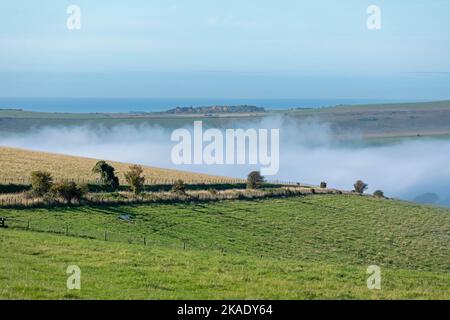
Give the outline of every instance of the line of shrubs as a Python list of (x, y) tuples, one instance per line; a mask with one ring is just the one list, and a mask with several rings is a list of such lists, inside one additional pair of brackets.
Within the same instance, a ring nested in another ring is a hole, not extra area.
[[(219, 191), (233, 189), (247, 189), (247, 183), (197, 183), (193, 184), (186, 184), (186, 190), (202, 190), (215, 189)], [(0, 194), (10, 194), (27, 192), (31, 190), (31, 184), (0, 184)], [(173, 185), (171, 184), (145, 184), (142, 189), (142, 192), (163, 192), (172, 191)], [(106, 189), (102, 184), (96, 183), (81, 183), (77, 182), (78, 184), (86, 186), (88, 191), (93, 193), (106, 192), (110, 191), (110, 188), (106, 187)], [(132, 190), (129, 185), (119, 185), (116, 191), (131, 192)], [(278, 188), (280, 185), (269, 183), (265, 183), (263, 188)], [(71, 179), (67, 179), (68, 181), (72, 181)]]
[[(114, 192), (122, 190), (132, 191), (134, 194), (138, 195), (145, 191), (171, 191), (178, 194), (185, 194), (188, 189), (182, 180), (178, 180), (171, 186), (146, 186), (142, 167), (138, 165), (131, 165), (124, 176), (129, 186), (120, 186), (119, 180), (115, 173), (115, 169), (111, 165), (104, 161), (98, 161), (92, 169), (92, 172), (99, 175), (100, 185), (78, 184), (74, 181), (66, 180), (55, 182), (51, 173), (43, 171), (35, 171), (31, 173), (31, 184), (26, 193), (27, 197), (38, 197), (50, 201), (57, 198), (62, 199), (70, 205), (75, 201), (79, 203), (88, 192)], [(275, 185), (265, 183), (264, 177), (257, 171), (253, 171), (248, 175), (247, 184), (224, 185), (208, 185), (209, 190), (224, 190), (231, 187), (253, 189), (257, 189), (263, 186), (269, 188), (280, 187)], [(198, 190), (205, 189), (206, 185), (199, 184), (195, 186), (188, 186), (192, 190)]]
[[(80, 185), (73, 181), (68, 180), (64, 181), (54, 182), (51, 173), (42, 171), (35, 171), (31, 173), (31, 187), (27, 194), (31, 197), (39, 197), (51, 199), (58, 198), (62, 199), (70, 204), (74, 201), (79, 202), (89, 190), (89, 186), (85, 184)], [(120, 186), (118, 178), (115, 173), (115, 169), (110, 165), (104, 161), (98, 161), (92, 169), (92, 173), (100, 175), (100, 182), (99, 191), (113, 192), (118, 190)], [(137, 165), (132, 165), (125, 174), (125, 178), (134, 194), (139, 194), (144, 190), (145, 180), (142, 167)]]
[[(98, 161), (92, 169), (92, 172), (99, 175), (100, 185), (78, 184), (71, 180), (54, 182), (51, 173), (42, 171), (35, 171), (31, 173), (31, 186), (27, 192), (27, 197), (39, 197), (49, 201), (53, 199), (62, 199), (70, 205), (75, 201), (79, 203), (88, 192), (114, 192), (124, 190), (124, 186), (120, 186), (119, 180), (115, 173), (115, 169), (110, 165), (104, 161)], [(135, 195), (139, 195), (146, 191), (166, 191), (170, 191), (179, 195), (185, 195), (188, 188), (182, 180), (178, 180), (171, 186), (165, 186), (163, 190), (159, 189), (157, 190), (145, 185), (145, 178), (143, 175), (143, 168), (138, 165), (131, 165), (128, 170), (124, 175), (125, 179), (128, 184), (127, 191), (132, 191)], [(267, 184), (264, 177), (257, 171), (252, 171), (247, 177), (247, 181), (246, 188), (252, 190), (262, 188), (279, 187), (279, 186)], [(354, 185), (354, 192), (362, 195), (369, 186), (359, 179)], [(374, 197), (384, 198), (384, 194), (380, 189), (374, 192)], [(327, 182), (320, 182), (320, 189), (327, 189)], [(210, 185), (209, 190), (213, 193), (218, 191)], [(197, 191), (207, 186), (197, 185)], [(244, 187), (243, 183), (240, 187)]]

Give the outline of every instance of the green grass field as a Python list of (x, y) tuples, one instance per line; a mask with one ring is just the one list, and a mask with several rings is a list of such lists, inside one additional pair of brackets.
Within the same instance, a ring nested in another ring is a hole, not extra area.
[[(427, 298), (450, 299), (450, 210), (388, 200), (379, 200), (367, 197), (338, 195), (318, 195), (295, 198), (253, 201), (227, 201), (205, 204), (151, 205), (108, 207), (89, 207), (58, 209), (0, 210), (0, 215), (21, 220), (11, 225), (26, 228), (22, 221), (30, 221), (30, 231), (17, 228), (0, 229), (0, 298), (12, 299), (33, 298), (65, 299), (69, 298), (172, 299), (308, 299), (313, 298), (366, 299)], [(82, 290), (69, 292), (66, 287), (66, 267), (71, 264), (79, 265), (82, 271)], [(369, 291), (366, 286), (366, 270), (369, 265), (379, 265), (382, 271), (382, 290)], [(131, 221), (119, 220), (120, 215), (130, 215)], [(108, 242), (103, 240), (106, 229)]]

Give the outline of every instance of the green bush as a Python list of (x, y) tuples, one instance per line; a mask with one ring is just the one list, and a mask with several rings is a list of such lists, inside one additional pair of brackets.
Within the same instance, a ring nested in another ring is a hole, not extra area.
[(118, 189), (119, 185), (119, 180), (117, 176), (115, 174), (115, 169), (107, 163), (104, 161), (98, 161), (92, 170), (93, 173), (100, 174), (100, 180), (104, 187), (111, 191), (114, 191)]
[(384, 193), (382, 190), (376, 190), (373, 194), (374, 197), (381, 198), (385, 198)]
[(184, 184), (183, 180), (177, 180), (174, 184), (172, 188), (172, 192), (180, 194), (185, 194), (186, 190), (185, 184)]
[(368, 185), (362, 181), (360, 180), (359, 180), (355, 182), (354, 187), (354, 191), (360, 194), (363, 194), (364, 192), (368, 187)]
[(39, 171), (35, 171), (31, 173), (31, 194), (35, 196), (43, 196), (47, 193), (49, 192), (52, 187), (53, 183), (53, 179), (52, 176), (49, 172)]
[(327, 183), (325, 182), (321, 182), (320, 184), (320, 188), (325, 189), (327, 188)]
[(249, 174), (247, 178), (247, 189), (256, 189), (260, 187), (263, 182), (264, 184), (265, 179), (264, 178), (260, 173), (259, 171), (254, 171), (250, 173)]
[(72, 204), (74, 200), (79, 202), (82, 198), (86, 192), (85, 188), (81, 186), (78, 186), (75, 182), (71, 181), (62, 181), (64, 182), (59, 182), (53, 185), (51, 191), (54, 196), (57, 197), (64, 199), (68, 204)]
[(141, 166), (137, 165), (134, 165), (130, 166), (129, 171), (125, 173), (125, 178), (132, 190), (135, 194), (139, 194), (143, 191), (145, 181), (145, 177), (142, 176), (143, 170)]

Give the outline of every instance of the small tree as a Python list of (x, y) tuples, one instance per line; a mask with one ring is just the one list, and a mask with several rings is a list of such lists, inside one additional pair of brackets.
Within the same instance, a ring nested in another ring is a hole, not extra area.
[(374, 197), (381, 198), (385, 198), (384, 193), (382, 190), (376, 190), (373, 194)]
[(327, 183), (325, 182), (321, 182), (320, 184), (320, 188), (325, 189), (327, 188)]
[(250, 173), (247, 178), (247, 189), (255, 189), (259, 188), (262, 183), (264, 183), (265, 179), (264, 178), (260, 173), (259, 171), (254, 171)]
[(53, 179), (51, 174), (47, 172), (39, 171), (35, 171), (31, 173), (31, 191), (32, 195), (39, 196), (43, 196), (50, 191), (51, 188), (53, 184)]
[(180, 179), (175, 182), (172, 189), (172, 192), (180, 194), (185, 194), (186, 190), (184, 182)]
[(368, 185), (362, 181), (360, 180), (359, 180), (355, 182), (354, 187), (354, 191), (360, 194), (363, 194), (364, 192), (368, 187)]
[(105, 187), (114, 191), (119, 187), (119, 181), (118, 177), (115, 176), (115, 169), (107, 163), (104, 161), (98, 161), (92, 170), (93, 173), (100, 174), (100, 179), (104, 187)]
[(128, 183), (129, 183), (132, 190), (135, 194), (139, 194), (142, 192), (144, 185), (145, 181), (145, 177), (142, 176), (143, 170), (142, 166), (137, 165), (134, 165), (130, 166), (129, 171), (125, 173), (125, 178), (127, 182)]
[(52, 188), (52, 192), (54, 196), (59, 197), (65, 200), (68, 204), (72, 204), (72, 200), (80, 201), (85, 193), (86, 191), (83, 187), (79, 186), (74, 182), (70, 181), (64, 181), (62, 182), (56, 183)]

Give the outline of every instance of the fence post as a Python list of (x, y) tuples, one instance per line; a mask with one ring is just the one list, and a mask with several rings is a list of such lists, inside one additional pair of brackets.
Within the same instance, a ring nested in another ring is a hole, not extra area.
[(69, 227), (66, 223), (66, 233), (65, 231), (66, 235), (67, 237), (69, 233)]
[(30, 219), (28, 219), (27, 226), (27, 230), (31, 229), (30, 228)]
[(144, 238), (144, 246), (146, 246), (147, 245), (146, 238), (145, 236)]
[(105, 230), (104, 235), (104, 241), (107, 241), (107, 230)]

